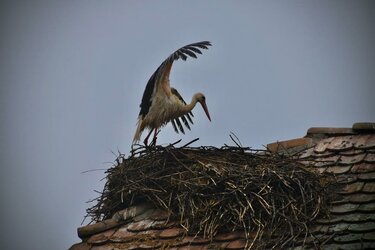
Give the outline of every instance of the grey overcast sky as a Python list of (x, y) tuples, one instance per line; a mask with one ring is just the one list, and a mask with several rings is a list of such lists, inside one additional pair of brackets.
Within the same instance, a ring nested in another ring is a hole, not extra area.
[(186, 135), (176, 135), (170, 125), (166, 126), (159, 135), (159, 143), (165, 144), (182, 138), (184, 142), (200, 137), (194, 145), (210, 145), (219, 146), (231, 142), (228, 135), (232, 130), (241, 140), (243, 145), (259, 148), (270, 142), (304, 136), (308, 128), (314, 126), (350, 127), (355, 121), (375, 121), (375, 1), (157, 1), (86, 1), (0, 1), (0, 120), (1, 232), (0, 237), (2, 249), (66, 249), (79, 240), (75, 232), (85, 215), (86, 201), (97, 196), (94, 190), (102, 190), (104, 173), (100, 171), (83, 172), (88, 170), (109, 168), (115, 157), (110, 151), (128, 154), (135, 129), (142, 94), (149, 78), (163, 60), (176, 49), (189, 43), (208, 40), (214, 45), (196, 60), (179, 61), (174, 64), (171, 82), (188, 101), (196, 91), (205, 93), (212, 120), (208, 121), (200, 107), (194, 109), (195, 125)]

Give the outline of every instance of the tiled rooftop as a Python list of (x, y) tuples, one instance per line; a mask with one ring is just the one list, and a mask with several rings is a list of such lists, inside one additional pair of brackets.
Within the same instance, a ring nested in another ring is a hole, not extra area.
[[(311, 229), (315, 237), (307, 238), (303, 247), (303, 239), (295, 239), (295, 249), (315, 249), (320, 245), (321, 249), (375, 249), (375, 123), (355, 123), (352, 128), (310, 128), (305, 137), (286, 141), (272, 143), (267, 145), (270, 151), (285, 153), (298, 157), (311, 170), (321, 174), (328, 173), (332, 175), (337, 184), (332, 192), (328, 215), (315, 221)], [(193, 249), (243, 249), (249, 246), (243, 231), (219, 234), (212, 239), (206, 239), (198, 235), (187, 235), (185, 230), (178, 226), (178, 222), (168, 221), (168, 214), (164, 211), (144, 204), (120, 211), (108, 220), (79, 228), (77, 233), (83, 242), (70, 247), (72, 250), (149, 249)], [(248, 236), (255, 236), (256, 232), (250, 232)]]

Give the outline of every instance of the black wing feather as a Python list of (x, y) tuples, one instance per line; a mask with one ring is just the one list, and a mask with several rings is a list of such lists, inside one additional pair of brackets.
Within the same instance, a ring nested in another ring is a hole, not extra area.
[[(193, 116), (193, 113), (191, 112), (187, 113), (187, 114), (180, 117), (185, 125), (190, 131), (191, 129), (191, 128), (189, 124), (189, 120), (192, 125), (193, 123), (191, 116)], [(172, 94), (176, 96), (180, 101), (186, 105), (186, 103), (183, 98), (175, 88), (171, 88), (171, 90)], [(181, 130), (182, 125), (178, 118), (177, 118), (173, 120), (172, 121), (172, 125), (173, 125), (175, 121), (179, 126), (181, 132), (184, 133), (183, 129)], [(181, 128), (179, 124), (179, 122), (181, 124)]]
[(150, 108), (152, 104), (152, 98), (158, 83), (159, 83), (164, 71), (165, 67), (170, 63), (181, 58), (182, 60), (186, 60), (188, 56), (195, 58), (197, 58), (196, 54), (202, 54), (201, 49), (208, 49), (208, 46), (211, 46), (211, 43), (208, 41), (203, 41), (201, 42), (193, 43), (185, 46), (179, 49), (170, 55), (157, 69), (152, 75), (149, 80), (145, 88), (140, 106), (141, 109), (139, 115), (143, 117), (148, 113)]
[(190, 126), (186, 117), (184, 116), (179, 117), (181, 118), (185, 125), (189, 130), (191, 130)]
[(179, 133), (179, 131), (174, 120), (171, 120), (172, 125), (176, 133)]
[[(193, 123), (192, 118), (190, 117), (193, 116), (192, 112), (189, 112), (189, 113), (185, 115), (190, 122), (192, 125)], [(190, 116), (190, 115), (191, 115), (191, 116)]]
[(187, 57), (184, 53), (181, 52), (183, 51), (177, 51), (177, 58), (180, 58), (184, 61), (186, 61)]
[(191, 51), (187, 49), (183, 48), (180, 50), (184, 53), (188, 54), (190, 57), (197, 58), (197, 57), (194, 52)]
[(198, 49), (194, 48), (196, 47), (187, 46), (184, 48), (191, 50), (196, 53), (201, 54), (203, 53)]
[(175, 118), (177, 119), (174, 119), (178, 126), (180, 130), (184, 135), (185, 133), (184, 128), (183, 127), (179, 119), (180, 118)]

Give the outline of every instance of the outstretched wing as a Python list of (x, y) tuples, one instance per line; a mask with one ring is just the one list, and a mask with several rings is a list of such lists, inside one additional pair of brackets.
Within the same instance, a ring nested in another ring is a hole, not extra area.
[[(188, 113), (178, 118), (171, 120), (172, 125), (176, 133), (178, 133), (180, 132), (184, 134), (185, 131), (181, 122), (179, 119), (181, 118), (181, 119), (185, 125), (189, 130), (191, 129), (190, 126), (189, 121), (192, 125), (193, 124), (192, 117), (194, 117), (193, 113), (191, 112)], [(175, 88), (171, 88), (171, 91), (173, 95), (174, 95), (186, 105), (186, 103), (182, 97), (179, 93)]]
[(164, 61), (152, 75), (147, 84), (144, 92), (140, 106), (141, 109), (139, 115), (143, 118), (148, 112), (152, 103), (153, 98), (157, 92), (158, 88), (162, 88), (165, 90), (171, 91), (169, 84), (169, 77), (171, 68), (174, 61), (180, 59), (180, 58), (185, 61), (189, 56), (194, 58), (198, 58), (196, 54), (202, 54), (201, 49), (207, 49), (212, 44), (208, 41), (203, 41), (184, 46), (173, 53)]

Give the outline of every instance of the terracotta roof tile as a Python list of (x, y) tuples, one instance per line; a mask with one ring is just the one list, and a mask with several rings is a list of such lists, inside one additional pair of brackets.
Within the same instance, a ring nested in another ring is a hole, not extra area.
[(345, 174), (343, 175), (341, 175), (337, 176), (337, 183), (344, 184), (348, 184), (356, 182), (358, 180), (358, 176), (357, 175)]
[(358, 241), (360, 241), (363, 237), (365, 235), (361, 234), (355, 234), (354, 233), (350, 234), (340, 235), (333, 238), (334, 242), (339, 243), (352, 243)]
[(353, 155), (349, 156), (345, 155), (341, 155), (339, 160), (338, 163), (342, 165), (345, 165), (359, 163), (363, 161), (366, 155), (367, 154), (356, 154), (358, 155)]
[(145, 230), (137, 233), (137, 237), (142, 238), (148, 239), (159, 238), (159, 236), (162, 231), (163, 230), (151, 229), (147, 229), (149, 230)]
[(109, 241), (110, 237), (115, 233), (115, 230), (113, 229), (111, 229), (92, 236), (87, 240), (87, 243), (92, 244), (102, 244)]
[(341, 128), (323, 127), (311, 127), (313, 128), (309, 128), (307, 132), (307, 135), (310, 136), (318, 134), (331, 135), (339, 135), (354, 134), (355, 132), (350, 128)]
[(159, 235), (159, 236), (161, 239), (168, 238), (174, 238), (179, 236), (183, 236), (182, 235), (187, 232), (184, 229), (180, 228), (170, 228), (163, 230)]
[(341, 156), (336, 154), (337, 155), (332, 155), (328, 157), (320, 157), (315, 159), (314, 161), (314, 165), (317, 166), (330, 166), (338, 164), (339, 161)]
[(327, 173), (342, 174), (349, 172), (349, 171), (351, 167), (350, 165), (348, 166), (331, 166), (326, 169), (326, 171)]
[(366, 204), (363, 204), (359, 206), (358, 211), (361, 212), (370, 212), (375, 213), (375, 203), (370, 203)]
[(337, 204), (339, 205), (335, 205), (330, 208), (330, 212), (333, 214), (337, 214), (348, 213), (356, 212), (360, 205), (356, 204)]
[(146, 243), (140, 243), (136, 245), (138, 246), (134, 249), (153, 249), (158, 248), (162, 246), (162, 244), (159, 240), (155, 241), (157, 240), (153, 241), (150, 241)]
[(340, 155), (350, 156), (355, 155), (361, 154), (365, 153), (365, 150), (361, 149), (352, 149), (348, 150), (340, 152)]
[(109, 245), (102, 245), (98, 246), (94, 246), (91, 248), (89, 249), (92, 250), (113, 250), (113, 246)]
[(367, 203), (375, 201), (375, 194), (355, 193), (357, 194), (353, 194), (347, 195), (343, 201), (346, 201), (357, 204), (358, 203)]
[(375, 187), (374, 183), (366, 183), (363, 188), (362, 191), (366, 193), (375, 193)]
[(314, 147), (311, 147), (309, 148), (304, 151), (299, 155), (299, 159), (302, 159), (311, 158), (311, 157), (314, 153)]
[(343, 215), (345, 216), (340, 216), (343, 221), (350, 222), (350, 223), (357, 222), (364, 222), (372, 220), (370, 221), (375, 221), (375, 214), (357, 213), (353, 213), (355, 214)]
[(352, 127), (353, 130), (360, 131), (369, 132), (374, 131), (375, 133), (375, 123), (367, 122), (357, 122), (359, 123), (354, 123)]
[(188, 246), (184, 246), (177, 248), (174, 249), (183, 250), (205, 250), (209, 249), (207, 245), (196, 246), (192, 245), (186, 245)]
[(189, 236), (184, 237), (182, 241), (183, 242), (191, 244), (206, 244), (210, 243), (210, 240), (206, 238), (199, 236), (193, 236), (187, 235)]
[(368, 153), (365, 158), (364, 161), (368, 163), (375, 163), (375, 153)]
[(171, 250), (175, 249), (176, 250), (206, 250), (209, 248), (205, 245), (186, 245), (188, 246), (184, 246), (176, 248), (171, 248)]
[(358, 179), (361, 180), (375, 181), (375, 172), (371, 172), (369, 173), (364, 173), (358, 174)]
[(71, 250), (90, 250), (91, 248), (92, 247), (84, 242), (80, 242), (82, 243), (78, 243), (73, 245), (68, 249)]
[(349, 214), (344, 214), (334, 215), (328, 218), (322, 218), (317, 220), (316, 223), (319, 224), (327, 225), (340, 223), (343, 222), (351, 223), (356, 222), (360, 222), (375, 221), (375, 214), (357, 213), (351, 213)]
[(375, 172), (375, 166), (374, 164), (364, 163), (359, 163), (361, 164), (356, 164), (351, 168), (351, 172), (354, 173), (362, 173)]
[(362, 149), (366, 149), (375, 148), (375, 136), (371, 134), (367, 135), (362, 135), (358, 136), (358, 140), (356, 140), (355, 147), (355, 148)]
[(360, 243), (341, 244), (329, 244), (323, 247), (322, 249), (325, 250), (357, 250), (361, 249), (362, 250), (369, 249), (374, 249), (375, 245), (373, 242), (362, 242)]
[(289, 150), (293, 148), (305, 149), (305, 148), (310, 147), (314, 144), (313, 143), (311, 138), (298, 138), (296, 139), (295, 139), (283, 141), (271, 143), (267, 145), (267, 149), (272, 152), (276, 152), (280, 151)]
[(364, 222), (366, 223), (350, 224), (348, 230), (355, 232), (371, 232), (375, 231), (375, 222)]
[(331, 224), (333, 225), (328, 226), (328, 230), (325, 232), (331, 233), (335, 233), (342, 232), (348, 230), (351, 225), (351, 224), (343, 222), (344, 223)]
[(337, 193), (341, 194), (349, 194), (356, 193), (362, 191), (363, 188), (365, 184), (364, 182), (354, 182), (356, 183), (351, 183), (344, 186), (343, 190), (342, 190)]
[(324, 139), (320, 141), (319, 142), (315, 147), (314, 150), (314, 152), (318, 154), (323, 153), (325, 152), (330, 143), (330, 142), (334, 140), (334, 137), (329, 137), (331, 138)]
[(375, 232), (369, 232), (371, 233), (367, 233), (363, 234), (363, 239), (366, 240), (370, 240), (374, 241), (375, 237)]
[(138, 233), (131, 232), (129, 231), (125, 228), (119, 228), (111, 237), (111, 241), (114, 242), (126, 242), (132, 240), (137, 234)]
[(112, 219), (109, 219), (104, 221), (78, 228), (78, 236), (82, 239), (94, 234), (102, 232), (106, 230), (117, 227), (123, 223)]
[(333, 140), (327, 145), (327, 149), (329, 150), (336, 151), (343, 151), (348, 150), (354, 148), (354, 143), (353, 136), (342, 136), (338, 137), (333, 137)]
[(321, 174), (325, 173), (328, 167), (323, 167), (325, 166), (321, 167), (315, 167), (314, 170), (315, 171)]

